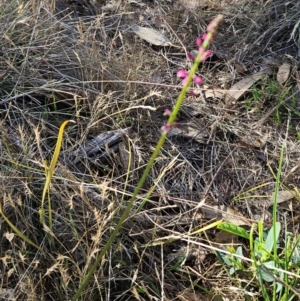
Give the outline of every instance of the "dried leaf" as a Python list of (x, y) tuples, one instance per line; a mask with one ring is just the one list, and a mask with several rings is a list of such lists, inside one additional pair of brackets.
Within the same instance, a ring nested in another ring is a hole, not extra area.
[(276, 58), (274, 57), (276, 56), (269, 55), (267, 56), (262, 58), (262, 63), (265, 65), (271, 65), (275, 66), (278, 65), (278, 62)]
[(268, 132), (266, 133), (262, 136), (258, 136), (258, 132), (256, 135), (255, 132), (253, 132), (251, 133), (245, 132), (243, 137), (241, 137), (240, 144), (244, 146), (249, 146), (253, 147), (260, 148), (264, 147), (267, 141), (269, 134)]
[(168, 38), (163, 34), (154, 29), (143, 27), (136, 25), (135, 24), (132, 28), (133, 32), (137, 35), (142, 39), (153, 45), (160, 46), (171, 46), (172, 44)]
[(13, 234), (15, 233), (10, 233), (6, 232), (5, 235), (5, 236), (10, 243), (13, 239), (15, 235)]
[(186, 8), (192, 10), (196, 9), (200, 4), (200, 3), (202, 3), (197, 0), (180, 0), (180, 3)]
[[(118, 146), (119, 154), (120, 154), (120, 158), (122, 165), (126, 168), (128, 168), (130, 166), (132, 167), (133, 161), (129, 159), (132, 159), (129, 150), (127, 148), (126, 144), (124, 142), (120, 142)], [(129, 164), (130, 162), (130, 165)]]
[(243, 225), (250, 225), (249, 221), (244, 217), (240, 214), (232, 209), (223, 205), (221, 206), (215, 206), (209, 207), (203, 206), (201, 209), (203, 216), (202, 218), (210, 220), (211, 219), (221, 220), (233, 223), (240, 226)]
[(220, 244), (229, 244), (238, 243), (239, 238), (238, 237), (238, 236), (232, 233), (226, 232), (228, 231), (223, 231), (221, 230), (215, 234), (214, 242)]
[(10, 276), (13, 275), (15, 271), (15, 268), (12, 268), (6, 273), (6, 277), (8, 278), (12, 277)]
[(244, 216), (230, 208), (225, 206), (221, 206), (222, 214), (223, 221), (231, 222), (232, 223), (239, 226), (243, 225), (247, 225), (251, 224), (249, 222)]
[(230, 7), (235, 4), (239, 4), (240, 2), (240, 0), (180, 0), (179, 3), (185, 7), (187, 9), (191, 10), (191, 11), (196, 9), (199, 7), (206, 9), (218, 10), (223, 9)]
[(207, 98), (211, 98), (215, 99), (216, 98), (220, 98), (220, 99), (224, 97), (224, 95), (226, 92), (226, 91), (220, 88), (215, 88), (217, 89), (205, 89), (204, 92), (204, 96)]
[[(297, 198), (299, 197), (299, 193), (296, 191), (292, 191), (282, 190), (278, 192), (277, 203), (282, 205), (280, 206), (282, 206), (286, 207), (284, 203), (296, 197)], [(267, 207), (267, 208), (273, 205), (274, 203), (274, 199), (275, 193), (271, 194), (273, 195), (269, 195), (269, 197), (260, 199), (260, 205)], [(287, 207), (286, 209), (288, 209)]]
[(169, 138), (174, 136), (178, 136), (188, 138), (194, 139), (196, 141), (200, 143), (205, 143), (210, 134), (202, 129), (201, 131), (194, 123), (190, 122), (188, 123), (177, 123), (177, 126), (173, 128), (169, 131), (167, 135)]
[[(293, 194), (292, 192), (285, 190), (283, 190), (278, 192), (277, 203), (282, 203), (290, 200), (294, 198), (295, 197), (295, 193)], [(274, 199), (274, 193), (273, 193), (269, 200), (268, 204), (269, 206), (273, 205)]]
[(290, 68), (291, 68), (290, 64), (286, 63), (283, 63), (279, 68), (277, 75), (277, 80), (280, 85), (283, 85), (287, 80), (289, 76), (290, 72)]
[(237, 72), (238, 73), (243, 73), (247, 72), (247, 68), (243, 63), (236, 61), (234, 65)]
[(232, 86), (227, 92), (225, 96), (225, 103), (228, 104), (239, 99), (245, 92), (247, 92), (250, 87), (261, 78), (262, 75), (267, 74), (271, 74), (272, 70), (271, 68), (267, 68), (264, 70), (256, 73), (252, 75), (246, 77), (241, 80)]

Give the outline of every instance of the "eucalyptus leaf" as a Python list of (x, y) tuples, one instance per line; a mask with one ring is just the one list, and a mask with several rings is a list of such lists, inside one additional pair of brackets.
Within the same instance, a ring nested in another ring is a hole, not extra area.
[(153, 45), (160, 46), (171, 46), (172, 44), (168, 38), (163, 34), (158, 31), (151, 28), (143, 27), (136, 25), (135, 24), (132, 28), (133, 32), (137, 35), (142, 39)]

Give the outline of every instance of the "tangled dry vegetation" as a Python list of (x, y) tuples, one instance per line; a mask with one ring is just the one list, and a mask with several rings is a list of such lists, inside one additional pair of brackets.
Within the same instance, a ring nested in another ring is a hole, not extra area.
[[(195, 38), (204, 32), (207, 22), (221, 12), (225, 19), (213, 45), (214, 55), (198, 70), (206, 83), (197, 98), (187, 97), (178, 120), (184, 130), (171, 132), (132, 211), (131, 217), (124, 224), (118, 237), (84, 290), (80, 300), (245, 300), (246, 290), (254, 301), (260, 299), (259, 285), (245, 274), (238, 279), (228, 275), (209, 246), (220, 248), (238, 241), (212, 229), (192, 237), (188, 235), (215, 220), (224, 219), (247, 227), (260, 218), (268, 225), (276, 172), (281, 145), (286, 145), (282, 176), (285, 188), (299, 187), (299, 125), (300, 77), (297, 72), (299, 61), (299, 29), (300, 9), (298, 1), (229, 1), (204, 1), (201, 5), (196, 1), (56, 1), (0, 1), (1, 44), (0, 55), (0, 142), (0, 201), (3, 214), (18, 229), (43, 249), (39, 251), (19, 237), (1, 216), (0, 223), (0, 271), (1, 275), (0, 300), (71, 300), (102, 247), (106, 242), (128, 200), (159, 137), (161, 127), (165, 122), (164, 109), (173, 105), (181, 88), (175, 72), (180, 68), (190, 68), (185, 54), (193, 50)], [(45, 178), (44, 160), (51, 160), (60, 124), (69, 118), (77, 122), (67, 128), (59, 161), (50, 189), (54, 229), (42, 229), (38, 215)], [(267, 68), (272, 71), (254, 84), (236, 101), (225, 102), (222, 93), (247, 76)], [(173, 46), (165, 47), (150, 45), (130, 30), (135, 24), (156, 29), (169, 38)], [(120, 130), (127, 131), (112, 145), (105, 145), (100, 153), (85, 154), (85, 145), (99, 134)], [(299, 221), (299, 202), (294, 198), (280, 204), (279, 213), (287, 216), (289, 230), (297, 236)], [(290, 75), (283, 85), (276, 78), (278, 68), (284, 63), (290, 64)], [(148, 202), (136, 213), (146, 194), (153, 189)]]

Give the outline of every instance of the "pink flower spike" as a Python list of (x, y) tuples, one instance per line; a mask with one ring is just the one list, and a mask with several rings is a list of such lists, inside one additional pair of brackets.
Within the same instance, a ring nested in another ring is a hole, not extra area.
[(206, 50), (202, 47), (198, 47), (200, 48), (198, 49), (199, 53), (203, 54), (205, 51)]
[(196, 44), (199, 48), (202, 43), (203, 42), (201, 37), (197, 37), (196, 40)]
[(163, 115), (166, 116), (170, 116), (172, 112), (171, 111), (170, 109), (166, 108)]
[(202, 62), (206, 60), (206, 59), (212, 55), (212, 51), (210, 50), (208, 50), (204, 52), (201, 58), (201, 60)]
[(192, 54), (188, 53), (187, 56), (189, 60), (194, 61), (195, 59), (195, 58)]
[[(207, 38), (207, 33), (204, 33), (201, 37), (202, 40), (206, 40)], [(200, 46), (199, 44), (198, 46)]]
[(168, 133), (172, 128), (173, 127), (169, 124), (165, 124), (165, 125), (161, 127), (161, 131), (166, 132)]
[(193, 80), (196, 85), (200, 85), (202, 82), (202, 78), (198, 76), (195, 76), (193, 79)]
[(219, 26), (223, 19), (223, 15), (219, 15), (215, 17), (210, 23), (207, 27), (207, 31), (213, 34), (215, 34), (217, 27)]
[(177, 76), (177, 77), (184, 78), (186, 78), (188, 76), (188, 72), (186, 70), (180, 69), (179, 71), (178, 69)]
[(205, 33), (200, 37), (204, 40), (202, 41), (209, 41), (207, 42), (211, 43), (213, 39), (213, 36), (211, 35), (207, 35), (209, 34)]

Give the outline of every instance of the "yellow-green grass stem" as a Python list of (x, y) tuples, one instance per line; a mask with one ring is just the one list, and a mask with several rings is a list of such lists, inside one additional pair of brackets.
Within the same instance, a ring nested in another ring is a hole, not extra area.
[(44, 186), (41, 202), (41, 207), (39, 211), (40, 219), (41, 222), (44, 226), (45, 222), (45, 212), (44, 205), (47, 192), (49, 197), (48, 203), (49, 215), (49, 225), (51, 230), (52, 222), (51, 201), (50, 202), (49, 189), (50, 185), (57, 161), (58, 159), (61, 148), (64, 130), (66, 126), (69, 122), (71, 122), (75, 123), (75, 121), (71, 120), (67, 120), (62, 123), (60, 127), (58, 136), (55, 149), (53, 155), (51, 162), (49, 166), (49, 168), (44, 162), (46, 180)]

